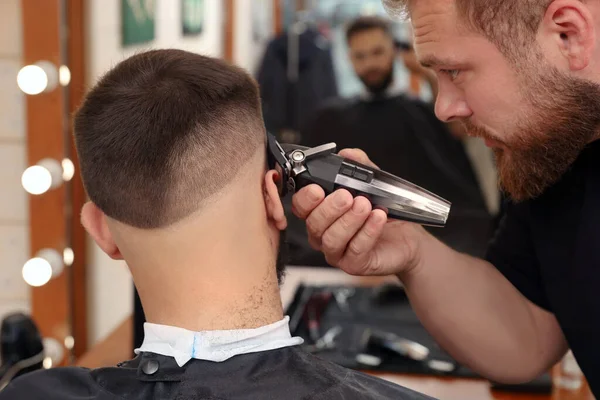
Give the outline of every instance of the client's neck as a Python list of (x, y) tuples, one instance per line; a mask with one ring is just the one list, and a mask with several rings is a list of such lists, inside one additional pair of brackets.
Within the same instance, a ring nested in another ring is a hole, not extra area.
[[(259, 213), (248, 213), (256, 215), (234, 216), (225, 214), (213, 215), (207, 222), (184, 232), (177, 232), (178, 239), (156, 240), (156, 249), (129, 258), (128, 262), (139, 292), (148, 322), (179, 327), (194, 331), (214, 330), (251, 329), (277, 322), (283, 318), (283, 313), (275, 264), (275, 244), (264, 216)], [(233, 226), (237, 229), (223, 229)]]

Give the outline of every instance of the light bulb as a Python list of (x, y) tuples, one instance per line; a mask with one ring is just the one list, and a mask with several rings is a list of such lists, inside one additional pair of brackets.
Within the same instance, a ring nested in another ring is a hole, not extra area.
[(62, 86), (68, 86), (71, 80), (71, 75), (70, 70), (66, 65), (62, 65), (59, 69), (59, 81)]
[(73, 163), (70, 159), (66, 158), (62, 160), (62, 179), (66, 182), (70, 181), (73, 177), (75, 173), (75, 167)]
[(42, 194), (46, 192), (51, 188), (52, 184), (52, 177), (50, 171), (42, 166), (36, 165), (30, 167), (25, 170), (22, 176), (21, 182), (24, 189), (29, 193), (34, 195), (38, 195)]
[[(44, 360), (44, 367), (48, 369), (56, 365), (60, 365), (64, 358), (64, 349), (61, 343), (57, 339), (47, 337), (42, 339), (44, 349), (44, 353), (46, 357)], [(45, 365), (48, 364), (48, 367)]]
[(74, 260), (74, 253), (72, 249), (70, 248), (65, 248), (63, 252), (63, 257), (64, 265), (66, 266), (70, 266), (73, 264)]
[(74, 347), (75, 341), (73, 337), (74, 336), (67, 336), (64, 341), (65, 346), (68, 350), (72, 350)]
[(39, 287), (48, 283), (51, 279), (56, 277), (61, 274), (64, 268), (64, 263), (63, 258), (56, 250), (50, 249), (42, 249), (32, 258), (25, 263), (22, 270), (22, 276), (26, 283), (34, 287)]
[(17, 76), (17, 82), (19, 87), (25, 94), (34, 95), (42, 93), (48, 87), (48, 77), (45, 71), (40, 66), (34, 65), (27, 65), (20, 70)]
[(43, 365), (44, 369), (51, 369), (53, 365), (52, 358), (50, 357), (45, 357), (43, 361)]
[[(34, 166), (27, 168), (24, 172), (21, 179), (23, 188), (29, 193), (33, 195), (39, 195), (44, 193), (59, 186), (63, 183), (65, 175), (74, 174), (74, 168), (71, 161), (60, 163), (53, 159), (43, 159)], [(67, 167), (66, 172), (63, 165)]]
[(34, 257), (26, 262), (23, 267), (22, 271), (22, 275), (25, 282), (31, 286), (36, 287), (40, 287), (48, 283), (52, 277), (52, 267), (48, 261), (42, 258)]
[(75, 253), (74, 253), (72, 248), (68, 247), (67, 248), (63, 250), (63, 261), (68, 268), (69, 266), (73, 265), (73, 261), (75, 261)]
[[(59, 72), (55, 65), (48, 61), (39, 61), (34, 64), (25, 66), (21, 69), (17, 75), (17, 83), (20, 89), (25, 93), (29, 95), (37, 95), (43, 92), (48, 92), (53, 90), (58, 86), (59, 80)], [(70, 79), (70, 72), (69, 74), (69, 81)]]

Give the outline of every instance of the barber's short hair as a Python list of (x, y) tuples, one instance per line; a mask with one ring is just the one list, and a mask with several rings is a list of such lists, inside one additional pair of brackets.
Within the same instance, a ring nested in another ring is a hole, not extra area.
[(180, 50), (151, 50), (135, 55), (121, 62), (103, 76), (87, 95), (83, 104), (75, 115), (74, 132), (84, 186), (90, 199), (109, 217), (131, 226), (146, 229), (165, 227), (178, 221), (197, 211), (204, 200), (218, 192), (234, 179), (241, 169), (266, 141), (258, 85), (246, 72), (221, 60)]
[[(535, 42), (536, 34), (545, 12), (553, 0), (454, 0), (458, 14), (466, 26), (485, 36), (493, 43), (512, 61), (519, 62), (523, 55), (530, 53), (530, 47)], [(383, 5), (390, 16), (404, 18), (410, 16), (410, 6), (420, 0), (383, 0)]]
[(391, 25), (388, 20), (384, 18), (376, 16), (361, 16), (351, 21), (348, 25), (346, 29), (346, 41), (348, 42), (357, 34), (367, 31), (378, 29), (382, 31), (387, 35), (392, 38), (393, 36), (391, 29)]

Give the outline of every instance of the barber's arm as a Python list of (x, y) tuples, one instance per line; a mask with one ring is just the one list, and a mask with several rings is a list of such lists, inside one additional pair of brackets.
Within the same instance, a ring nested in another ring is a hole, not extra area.
[[(497, 239), (498, 252), (507, 251), (508, 256), (502, 259), (504, 271), (515, 267), (514, 273), (502, 273), (489, 262), (458, 253), (437, 240), (420, 226), (398, 221), (388, 221), (383, 210), (372, 210), (369, 201), (360, 197), (354, 198), (347, 191), (339, 190), (326, 197), (321, 189), (313, 185), (303, 189), (294, 196), (294, 213), (306, 221), (311, 245), (324, 253), (329, 263), (353, 275), (397, 275), (405, 286), (412, 305), (424, 325), (442, 347), (460, 362), (491, 380), (503, 383), (518, 383), (532, 380), (551, 367), (566, 352), (566, 344), (555, 317), (550, 313), (526, 298), (507, 278), (521, 277), (523, 287), (527, 284), (535, 288), (533, 256), (527, 237), (527, 229), (518, 218), (509, 216)], [(356, 150), (344, 152), (344, 156), (366, 164), (371, 163), (364, 153)], [(503, 246), (517, 246), (509, 250)]]

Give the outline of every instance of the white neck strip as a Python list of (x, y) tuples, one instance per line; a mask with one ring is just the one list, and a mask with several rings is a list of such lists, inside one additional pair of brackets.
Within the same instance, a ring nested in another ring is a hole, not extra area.
[(303, 343), (303, 339), (299, 337), (292, 337), (289, 328), (289, 319), (287, 315), (284, 319), (273, 324), (254, 329), (207, 331), (196, 332), (176, 327), (148, 323), (144, 324), (145, 337), (142, 346), (134, 351), (136, 355), (142, 352), (148, 352), (173, 357), (180, 367), (192, 359), (206, 360), (216, 362), (221, 362), (237, 355), (258, 352), (299, 345)]

